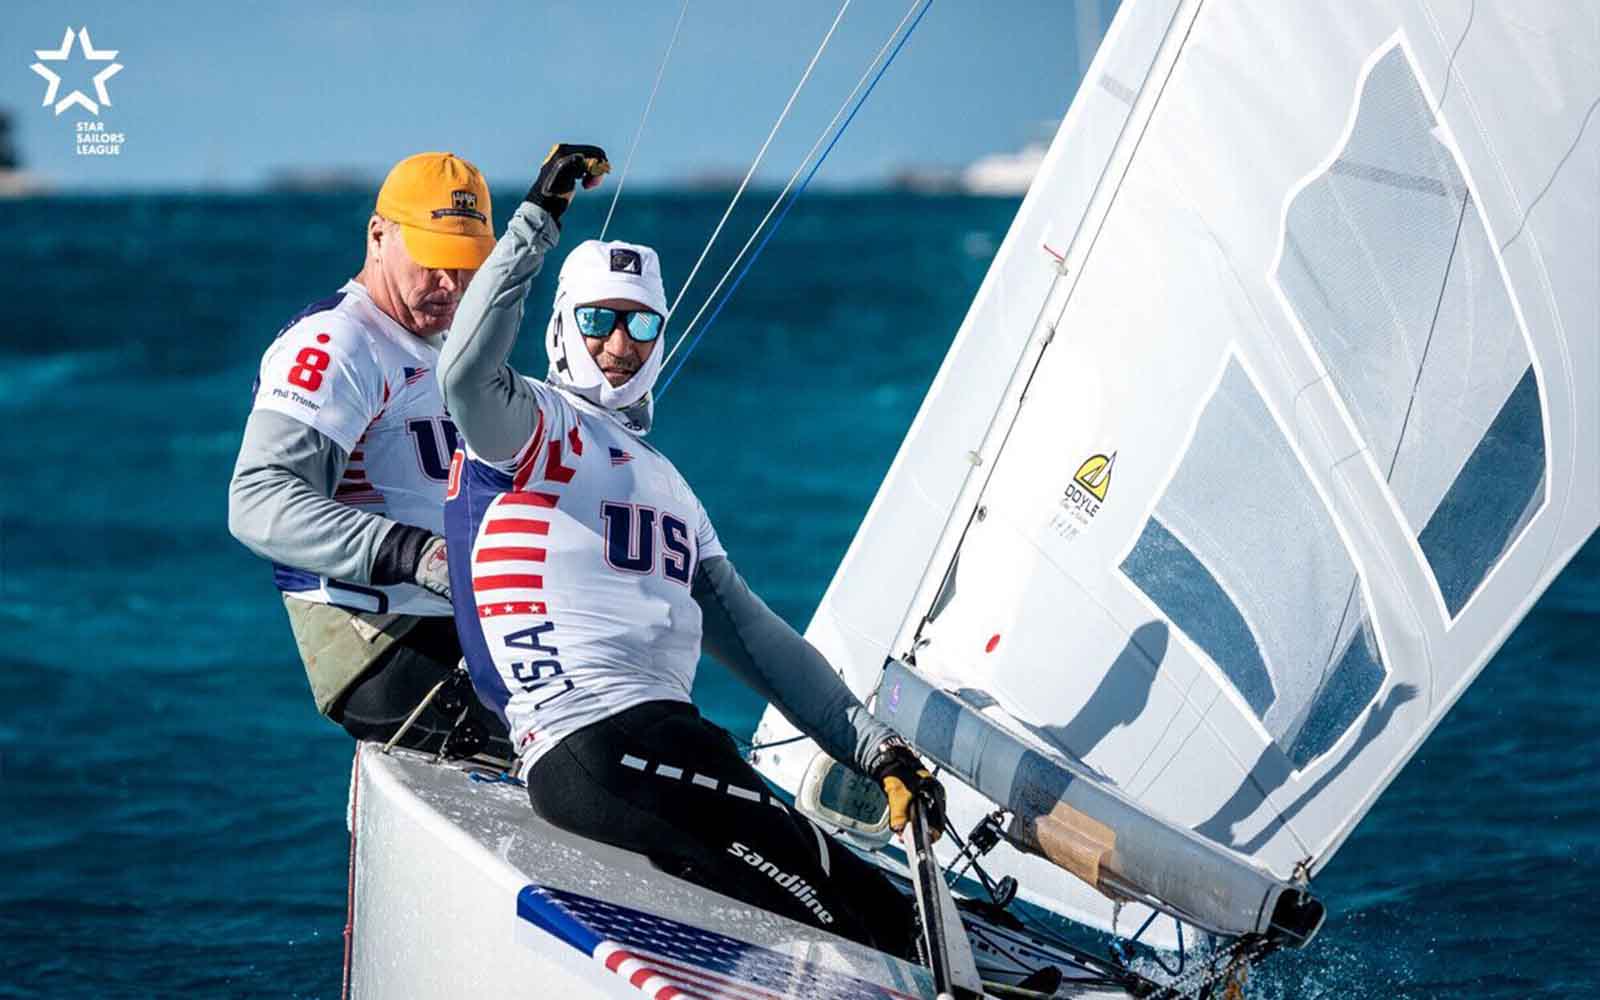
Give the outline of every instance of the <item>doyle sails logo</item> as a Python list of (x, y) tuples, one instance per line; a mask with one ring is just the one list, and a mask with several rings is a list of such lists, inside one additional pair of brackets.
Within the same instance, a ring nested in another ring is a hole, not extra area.
[[(29, 68), (46, 81), (46, 87), (41, 106), (51, 108), (57, 118), (70, 108), (77, 107), (96, 119), (76, 122), (76, 154), (86, 156), (119, 156), (126, 138), (124, 134), (109, 132), (99, 118), (103, 109), (112, 105), (107, 83), (125, 67), (116, 60), (119, 50), (97, 49), (93, 44), (87, 26), (75, 31), (68, 26), (58, 49), (35, 49), (36, 60)], [(70, 83), (78, 83), (92, 71), (87, 85), (92, 92), (76, 87), (63, 93), (63, 78)], [(82, 59), (71, 58), (75, 41)]]
[(1115, 451), (1110, 456), (1096, 454), (1083, 462), (1075, 474), (1073, 482), (1086, 490), (1098, 501), (1103, 502), (1106, 497), (1116, 456)]
[(1050, 528), (1063, 539), (1069, 541), (1086, 529), (1100, 510), (1107, 497), (1117, 454), (1114, 450), (1109, 454), (1099, 453), (1092, 455), (1081, 462), (1059, 501), (1059, 509), (1054, 512), (1049, 523)]

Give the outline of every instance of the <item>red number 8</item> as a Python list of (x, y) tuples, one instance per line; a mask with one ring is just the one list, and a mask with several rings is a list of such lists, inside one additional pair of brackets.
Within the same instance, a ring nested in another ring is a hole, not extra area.
[(287, 382), (310, 391), (314, 391), (321, 387), (323, 379), (322, 373), (328, 368), (331, 360), (329, 353), (317, 348), (307, 347), (301, 350), (296, 357), (297, 364), (289, 370)]

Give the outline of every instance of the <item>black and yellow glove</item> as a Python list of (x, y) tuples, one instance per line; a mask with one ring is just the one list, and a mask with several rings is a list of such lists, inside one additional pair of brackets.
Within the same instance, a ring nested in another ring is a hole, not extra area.
[(594, 188), (611, 168), (605, 150), (595, 145), (559, 143), (552, 147), (541, 167), (540, 171), (524, 200), (544, 208), (557, 222), (571, 202), (579, 182), (585, 188)]
[(896, 738), (883, 741), (870, 768), (871, 777), (882, 785), (889, 801), (890, 828), (898, 834), (909, 820), (910, 805), (914, 798), (923, 804), (933, 839), (940, 837), (945, 820), (945, 793), (943, 787), (913, 751), (901, 740)]

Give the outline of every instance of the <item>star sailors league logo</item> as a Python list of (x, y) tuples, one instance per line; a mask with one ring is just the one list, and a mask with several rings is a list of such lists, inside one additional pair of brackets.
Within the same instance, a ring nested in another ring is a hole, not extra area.
[[(76, 31), (68, 26), (57, 49), (35, 49), (37, 60), (29, 68), (45, 80), (47, 86), (40, 106), (52, 108), (57, 118), (70, 108), (80, 107), (88, 115), (99, 117), (103, 109), (112, 105), (107, 83), (125, 67), (116, 60), (118, 50), (94, 48), (87, 26)], [(77, 155), (94, 156), (120, 155), (124, 134), (107, 132), (102, 121), (77, 121)], [(75, 88), (63, 94), (63, 73), (74, 74), (69, 78), (75, 83), (84, 72), (71, 57), (75, 41), (88, 70), (99, 68), (90, 78), (93, 94)]]

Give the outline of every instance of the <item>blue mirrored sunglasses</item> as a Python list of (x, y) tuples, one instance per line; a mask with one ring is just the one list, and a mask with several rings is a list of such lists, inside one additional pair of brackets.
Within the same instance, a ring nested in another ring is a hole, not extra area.
[(663, 317), (658, 313), (648, 310), (620, 310), (598, 306), (580, 306), (573, 311), (582, 336), (593, 338), (609, 337), (619, 318), (624, 319), (627, 332), (630, 338), (636, 342), (647, 343), (654, 340), (660, 335), (663, 325)]

